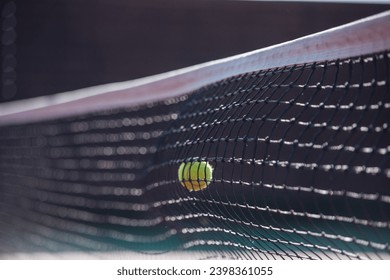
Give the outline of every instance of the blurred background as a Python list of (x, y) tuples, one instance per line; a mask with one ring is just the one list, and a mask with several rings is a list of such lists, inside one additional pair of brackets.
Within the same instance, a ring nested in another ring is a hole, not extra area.
[(290, 2), (244, 1), (217, 1), (143, 0), (139, 1), (119, 0), (2, 0), (1, 5), (1, 30), (2, 34), (1, 55), (1, 87), (0, 102), (4, 102), (50, 94), (108, 83), (134, 79), (168, 71), (257, 49), (283, 42), (372, 15), (390, 9), (390, 4), (358, 3)]

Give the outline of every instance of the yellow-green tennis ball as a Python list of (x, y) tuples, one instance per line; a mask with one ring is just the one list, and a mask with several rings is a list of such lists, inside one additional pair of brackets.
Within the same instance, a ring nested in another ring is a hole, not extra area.
[(210, 183), (212, 179), (213, 168), (208, 162), (202, 161), (197, 162), (193, 162), (181, 163), (178, 170), (178, 176), (179, 180), (183, 187), (190, 191), (199, 191), (207, 187)]

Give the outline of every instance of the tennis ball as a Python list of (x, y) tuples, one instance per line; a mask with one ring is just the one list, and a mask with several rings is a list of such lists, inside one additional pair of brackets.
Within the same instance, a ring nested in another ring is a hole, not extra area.
[(181, 163), (178, 170), (178, 176), (179, 180), (183, 187), (184, 187), (191, 192), (194, 191), (199, 191), (207, 187), (210, 183), (212, 179), (213, 168), (208, 162), (202, 161), (192, 162)]

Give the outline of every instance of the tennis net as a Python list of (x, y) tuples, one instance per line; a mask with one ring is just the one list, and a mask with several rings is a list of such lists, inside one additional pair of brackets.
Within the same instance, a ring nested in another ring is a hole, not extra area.
[[(273, 47), (142, 80), (98, 87), (46, 97), (0, 105), (0, 251), (2, 258), (50, 256), (56, 258), (65, 253), (72, 257), (83, 255), (87, 257), (169, 257), (251, 259), (388, 259), (390, 255), (390, 142), (388, 122), (390, 115), (390, 13), (385, 13), (354, 23)], [(177, 174), (181, 163), (208, 162), (213, 168), (213, 177), (203, 191), (189, 191), (181, 185)]]

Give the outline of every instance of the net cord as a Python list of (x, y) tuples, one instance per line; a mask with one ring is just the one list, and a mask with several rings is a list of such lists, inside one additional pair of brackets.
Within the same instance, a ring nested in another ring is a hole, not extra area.
[(0, 126), (28, 123), (49, 120), (95, 112), (102, 110), (122, 108), (128, 106), (134, 106), (176, 97), (191, 92), (209, 84), (234, 76), (250, 72), (279, 67), (322, 61), (340, 59), (374, 53), (390, 49), (390, 10), (382, 13), (308, 36), (254, 51), (177, 70), (161, 74), (125, 82), (113, 83), (45, 96), (0, 104)]

